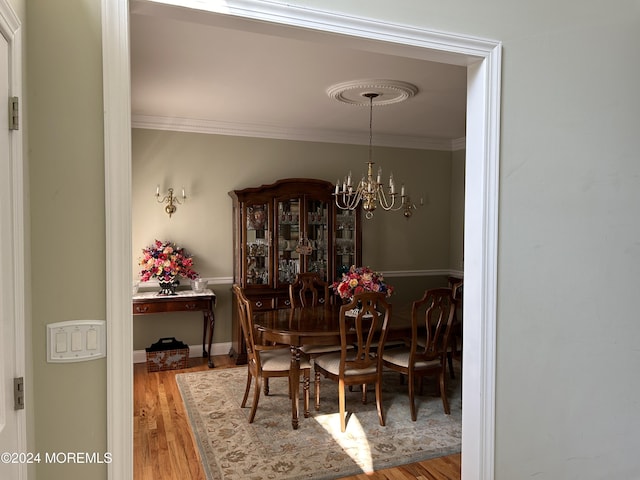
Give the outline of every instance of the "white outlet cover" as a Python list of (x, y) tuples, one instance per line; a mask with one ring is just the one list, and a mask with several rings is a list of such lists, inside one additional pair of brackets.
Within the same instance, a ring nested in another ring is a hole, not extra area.
[(86, 361), (106, 357), (106, 328), (104, 320), (75, 320), (47, 324), (47, 363), (64, 363)]

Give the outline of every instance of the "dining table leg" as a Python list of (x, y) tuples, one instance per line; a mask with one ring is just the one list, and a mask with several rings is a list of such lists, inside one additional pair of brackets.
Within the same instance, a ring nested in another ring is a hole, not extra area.
[(299, 387), (300, 383), (300, 359), (301, 353), (297, 345), (291, 345), (290, 349), (291, 353), (290, 380), (289, 382), (290, 386), (290, 393), (292, 404), (292, 425), (293, 429), (298, 429), (298, 419), (299, 397), (300, 391)]

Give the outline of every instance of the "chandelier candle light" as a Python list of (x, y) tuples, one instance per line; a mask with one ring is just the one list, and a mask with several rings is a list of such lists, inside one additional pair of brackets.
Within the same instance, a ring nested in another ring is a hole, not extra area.
[(373, 100), (380, 95), (374, 92), (361, 94), (369, 99), (370, 112), (369, 133), (369, 159), (367, 163), (367, 173), (354, 188), (351, 171), (341, 184), (339, 179), (336, 183), (334, 194), (336, 206), (342, 209), (355, 210), (361, 201), (367, 219), (371, 219), (378, 204), (384, 211), (396, 211), (405, 208), (405, 216), (410, 217), (406, 213), (406, 205), (409, 201), (405, 193), (404, 183), (400, 186), (400, 202), (396, 201), (398, 194), (392, 173), (388, 183), (388, 193), (385, 193), (385, 188), (382, 182), (382, 168), (378, 168), (377, 177), (374, 179), (372, 155), (372, 122)]

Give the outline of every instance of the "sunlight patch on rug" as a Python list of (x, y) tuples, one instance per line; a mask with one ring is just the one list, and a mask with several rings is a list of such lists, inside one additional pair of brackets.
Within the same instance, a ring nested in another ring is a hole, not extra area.
[(340, 417), (338, 413), (327, 415), (317, 415), (314, 418), (331, 436), (336, 443), (360, 468), (362, 472), (367, 473), (373, 472), (373, 461), (369, 444), (365, 432), (356, 415), (352, 415), (349, 420), (346, 432), (341, 432), (339, 427), (336, 431), (335, 426), (340, 424)]
[(261, 395), (254, 423), (248, 423), (253, 390), (246, 409), (240, 407), (246, 383), (246, 367), (177, 374), (176, 377), (208, 480), (290, 480), (295, 479), (328, 480), (460, 452), (461, 442), (461, 404), (459, 374), (455, 380), (449, 380), (448, 390), (452, 415), (444, 415), (441, 401), (435, 390), (435, 383), (426, 379), (424, 394), (417, 397), (418, 420), (411, 422), (406, 384), (400, 385), (398, 374), (384, 373), (383, 402), (386, 426), (379, 426), (374, 393), (370, 392), (367, 404), (361, 404), (361, 391), (347, 392), (347, 410), (351, 412), (345, 433), (340, 432), (337, 383), (322, 379), (320, 411), (316, 412), (311, 405), (311, 417), (304, 418), (301, 411), (298, 431), (291, 428), (291, 409), (286, 378), (270, 379), (270, 396)]

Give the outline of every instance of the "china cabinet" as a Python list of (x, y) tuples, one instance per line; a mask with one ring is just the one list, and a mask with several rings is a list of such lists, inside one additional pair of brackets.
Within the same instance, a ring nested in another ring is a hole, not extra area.
[[(293, 178), (280, 180), (272, 184), (229, 192), (233, 202), (234, 282), (243, 288), (246, 295), (252, 302), (254, 310), (266, 310), (290, 307), (288, 292), (289, 286), (299, 272), (317, 272), (330, 284), (352, 265), (361, 263), (361, 245), (360, 210), (342, 210), (336, 207), (333, 197), (333, 185), (326, 180)], [(231, 354), (235, 356), (239, 364), (247, 360), (236, 309), (234, 305), (233, 314), (233, 337)]]

